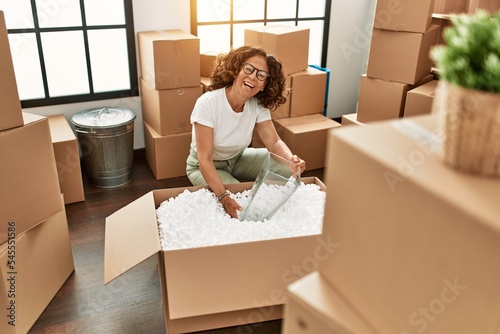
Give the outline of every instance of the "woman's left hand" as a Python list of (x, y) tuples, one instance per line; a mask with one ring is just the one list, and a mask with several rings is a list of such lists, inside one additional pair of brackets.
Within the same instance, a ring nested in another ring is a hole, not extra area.
[(229, 196), (227, 196), (221, 200), (221, 204), (226, 212), (233, 218), (238, 219), (238, 216), (237, 211), (242, 211), (242, 207), (240, 206), (238, 202)]

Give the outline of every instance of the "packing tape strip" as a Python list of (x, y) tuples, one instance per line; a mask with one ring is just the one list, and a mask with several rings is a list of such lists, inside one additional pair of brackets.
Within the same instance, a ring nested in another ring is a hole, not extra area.
[(412, 120), (402, 118), (404, 119), (395, 120), (391, 122), (393, 127), (403, 134), (415, 141), (419, 146), (423, 146), (430, 151), (437, 154), (441, 152), (442, 143), (441, 136), (434, 133)]

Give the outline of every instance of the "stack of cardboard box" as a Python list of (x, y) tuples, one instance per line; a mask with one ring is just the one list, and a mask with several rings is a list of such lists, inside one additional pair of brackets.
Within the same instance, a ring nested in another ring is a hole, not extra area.
[(414, 1), (402, 1), (380, 0), (377, 4), (368, 62), (367, 72), (361, 79), (357, 121), (368, 122), (399, 118), (403, 116), (407, 92), (434, 79), (431, 73), (432, 63), (429, 54), (431, 49), (437, 42), (439, 31), (439, 25), (431, 25), (434, 6), (434, 0)]
[(185, 166), (191, 140), (191, 131), (190, 116), (195, 103), (198, 98), (203, 92), (200, 73), (200, 61), (199, 38), (181, 30), (166, 30), (162, 31), (138, 32), (138, 40), (140, 56), (141, 79), (140, 86), (144, 126), (146, 153), (147, 160), (157, 180), (186, 175)]
[[(435, 0), (433, 12), (432, 25), (439, 25), (439, 31), (437, 45), (445, 44), (443, 36), (444, 31), (451, 23), (450, 19), (453, 15), (467, 13), (473, 13), (479, 8), (490, 10), (494, 11), (496, 1), (497, 11), (500, 3), (498, 0), (487, 1), (477, 0), (461, 0), (457, 1), (447, 0)], [(415, 88), (408, 91), (405, 104), (404, 117), (409, 117), (419, 115), (427, 114), (431, 113), (435, 92), (437, 88), (437, 79)], [(440, 70), (433, 67), (434, 73)]]
[(74, 268), (64, 204), (62, 199), (48, 118), (22, 112), (13, 66), (3, 11), (0, 11), (0, 78), (0, 103), (2, 107), (2, 116), (0, 120), (0, 274), (0, 307), (3, 311), (0, 326), (0, 333), (26, 333), (30, 329), (72, 272)]
[[(308, 66), (309, 46), (309, 28), (277, 25), (245, 30), (245, 44), (262, 48), (279, 59), (282, 63), (286, 78), (285, 95), (287, 102), (271, 113), (276, 128), (283, 141), (289, 146), (293, 153), (298, 155), (307, 162), (307, 168), (311, 170), (323, 168), (325, 164), (326, 142), (326, 134), (328, 130), (340, 126), (340, 124), (323, 115), (325, 108), (325, 99), (327, 83), (327, 72)], [(261, 148), (264, 145), (256, 133), (252, 145)]]
[[(328, 142), (328, 166), (325, 175), (327, 187), (336, 191), (327, 192), (322, 239), (330, 240), (335, 249), (331, 256), (318, 257), (318, 269), (314, 276), (304, 278), (289, 286), (287, 303), (285, 307), (284, 334), (327, 333), (462, 333), (476, 333), (495, 334), (499, 332), (500, 296), (500, 259), (490, 255), (500, 253), (500, 207), (496, 204), (500, 194), (500, 179), (488, 178), (467, 174), (446, 166), (438, 154), (440, 145), (439, 121), (437, 115), (423, 115), (410, 118), (380, 122), (368, 126), (346, 127), (330, 132)], [(324, 324), (321, 330), (309, 330), (318, 324)]]
[[(500, 10), (500, 0), (463, 0), (459, 1), (445, 0), (435, 0), (433, 17), (432, 22), (433, 25), (438, 25), (440, 30), (437, 44), (445, 44), (443, 37), (444, 30), (451, 25), (451, 17), (454, 15), (468, 13), (472, 14), (481, 9), (492, 13), (496, 11)], [(419, 87), (414, 88), (407, 93), (404, 115), (406, 117), (431, 113), (432, 105), (438, 81), (434, 80)], [(440, 69), (436, 68), (434, 70), (438, 73)]]
[(467, 14), (467, 13), (471, 14), (475, 13), (479, 9), (488, 11), (488, 12), (492, 13), (500, 10), (500, 0), (435, 0), (433, 19), (432, 24), (440, 25), (440, 35), (438, 40), (438, 44), (444, 44), (442, 31), (451, 24), (451, 18), (455, 15)]
[[(429, 60), (426, 56), (429, 50), (429, 44), (434, 39), (435, 29), (437, 25), (438, 32), (436, 44), (444, 44), (443, 32), (451, 23), (450, 19), (453, 15), (467, 13), (474, 13), (479, 9), (486, 10), (492, 13), (500, 10), (500, 0), (442, 0), (415, 2), (409, 1), (393, 1), (385, 0), (377, 2), (377, 11), (375, 18), (372, 43), (367, 74), (363, 76), (361, 80), (358, 112), (342, 117), (343, 124), (356, 124), (360, 125), (374, 121), (414, 116), (431, 113), (431, 109), (438, 81), (428, 76)], [(440, 72), (431, 60), (431, 72)], [(423, 34), (419, 40), (416, 34), (410, 38), (412, 32)], [(400, 36), (390, 32), (390, 30), (398, 31)], [(403, 78), (407, 73), (412, 76)], [(429, 26), (429, 17), (433, 18)], [(428, 9), (433, 9), (431, 14)]]

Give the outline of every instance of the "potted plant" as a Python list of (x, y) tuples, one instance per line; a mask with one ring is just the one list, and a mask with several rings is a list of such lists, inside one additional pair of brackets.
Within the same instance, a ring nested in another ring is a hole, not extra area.
[(441, 135), (443, 140), (442, 155), (445, 162), (457, 169), (471, 173), (492, 176), (500, 176), (500, 12), (490, 14), (485, 11), (479, 11), (472, 15), (466, 13), (451, 17), (451, 25), (445, 29), (443, 37), (446, 44), (435, 46), (431, 51), (431, 56), (435, 62), (438, 69), (439, 80), (432, 111), (440, 114)]

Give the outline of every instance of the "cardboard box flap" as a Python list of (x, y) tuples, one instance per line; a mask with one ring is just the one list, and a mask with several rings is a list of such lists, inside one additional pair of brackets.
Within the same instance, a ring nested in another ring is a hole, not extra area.
[(320, 114), (313, 114), (304, 116), (285, 118), (277, 120), (276, 121), (278, 124), (285, 127), (291, 131), (295, 133), (309, 132), (313, 131), (324, 130), (340, 126), (340, 124), (329, 118)]
[[(308, 236), (277, 239), (206, 247), (163, 252), (165, 269), (168, 300), (168, 311), (171, 319), (178, 319), (250, 309), (257, 307), (266, 312), (285, 302), (286, 285), (299, 277), (292, 270), (301, 267), (304, 260), (304, 254), (311, 254), (323, 244), (318, 234)], [(287, 253), (276, 251), (280, 249), (288, 249)]]
[(104, 284), (109, 282), (159, 251), (160, 247), (158, 228), (153, 193), (150, 192), (106, 218), (105, 237), (104, 272)]
[(191, 34), (180, 29), (174, 29), (170, 30), (160, 30), (156, 32), (158, 37), (168, 40), (198, 40), (198, 37), (195, 36)]
[(47, 117), (30, 113), (22, 112), (22, 114), (24, 125), (27, 125), (44, 119), (47, 118)]
[(438, 80), (433, 80), (429, 82), (415, 88), (412, 89), (407, 93), (412, 94), (417, 94), (424, 95), (432, 97), (434, 97), (437, 88)]
[(142, 37), (142, 38), (146, 38), (154, 42), (159, 41), (168, 40), (173, 41), (184, 40), (188, 40), (199, 39), (195, 36), (180, 29), (173, 29), (171, 30), (159, 30), (139, 32), (138, 35)]
[(48, 119), (50, 127), (51, 135), (53, 143), (56, 143), (70, 141), (77, 139), (64, 115), (55, 115), (53, 116), (49, 116)]

